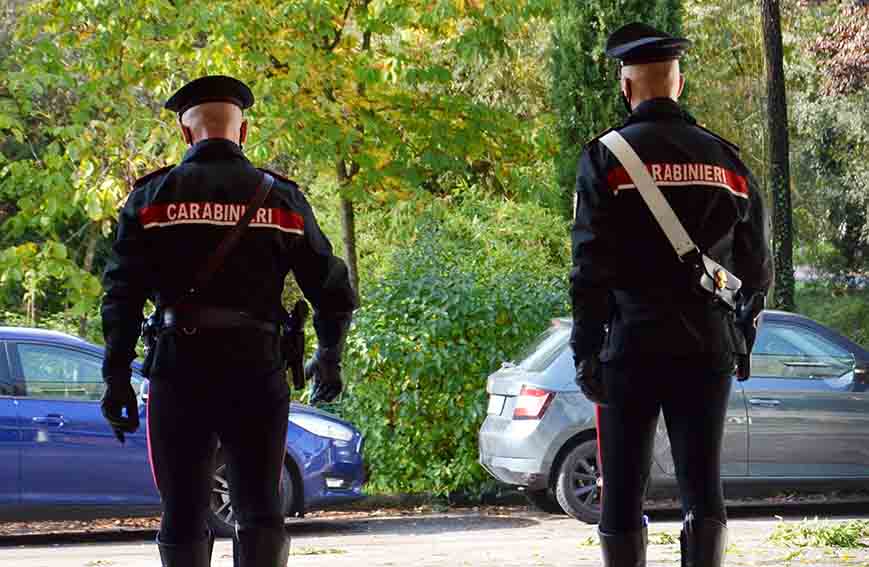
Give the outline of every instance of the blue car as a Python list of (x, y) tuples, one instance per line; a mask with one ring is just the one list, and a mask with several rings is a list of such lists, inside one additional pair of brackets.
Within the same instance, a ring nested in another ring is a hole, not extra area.
[[(121, 445), (101, 415), (99, 404), (103, 389), (101, 374), (103, 349), (63, 333), (26, 328), (0, 327), (0, 519), (11, 520), (159, 514), (159, 499), (150, 470), (144, 422), (148, 383), (140, 374), (138, 363), (133, 366), (133, 382), (140, 395), (140, 415), (143, 425)], [(362, 455), (363, 437), (350, 423), (322, 411), (294, 402), (289, 415), (284, 474), (281, 489), (282, 506), (287, 516), (301, 516), (308, 511), (361, 499), (365, 475)], [(235, 526), (222, 453), (218, 451), (209, 522), (219, 537), (231, 535)]]

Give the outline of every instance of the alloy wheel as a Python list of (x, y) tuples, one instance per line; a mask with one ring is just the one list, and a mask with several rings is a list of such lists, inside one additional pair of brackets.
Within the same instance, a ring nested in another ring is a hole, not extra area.
[(226, 477), (226, 467), (228, 466), (224, 463), (219, 465), (215, 470), (213, 477), (214, 481), (212, 489), (212, 509), (215, 516), (221, 521), (231, 526), (234, 524), (234, 512), (231, 505), (228, 481)]
[(582, 521), (593, 524), (598, 523), (600, 519), (601, 489), (602, 484), (597, 459), (597, 444), (596, 439), (587, 439), (580, 442), (568, 452), (560, 463), (555, 483), (555, 495), (560, 505), (566, 513)]
[(600, 504), (601, 484), (601, 478), (598, 469), (596, 456), (593, 457), (585, 456), (576, 460), (576, 466), (571, 476), (575, 497), (586, 506), (599, 508)]

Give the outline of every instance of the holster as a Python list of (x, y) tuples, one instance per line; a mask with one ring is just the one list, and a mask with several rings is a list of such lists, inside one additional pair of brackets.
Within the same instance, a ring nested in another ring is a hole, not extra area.
[(736, 313), (735, 321), (737, 326), (742, 333), (745, 339), (746, 350), (749, 355), (753, 348), (757, 332), (757, 318), (765, 307), (765, 292), (758, 291), (753, 293), (745, 295), (739, 303)]
[(142, 374), (146, 377), (150, 377), (156, 350), (157, 342), (158, 337), (162, 329), (162, 319), (161, 314), (157, 311), (153, 311), (143, 322), (141, 328), (141, 336), (143, 343), (145, 356), (142, 366)]
[(302, 390), (305, 386), (304, 358), (305, 354), (305, 337), (304, 326), (309, 313), (309, 308), (305, 300), (299, 300), (290, 312), (285, 314), (284, 320), (281, 326), (281, 333), (280, 344), (282, 354), (286, 367), (291, 372), (294, 390)]
[(741, 380), (747, 379), (751, 374), (751, 354), (757, 334), (757, 319), (765, 307), (765, 291), (756, 291), (752, 293), (747, 292), (743, 294), (737, 306), (735, 314), (735, 326), (743, 337), (745, 346), (745, 354), (737, 354), (738, 369), (737, 373)]

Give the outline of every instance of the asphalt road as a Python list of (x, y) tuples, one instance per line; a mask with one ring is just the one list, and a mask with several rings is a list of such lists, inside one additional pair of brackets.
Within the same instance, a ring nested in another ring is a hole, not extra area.
[[(515, 511), (469, 512), (396, 516), (370, 515), (295, 521), (287, 525), (292, 538), (291, 566), (318, 567), (366, 566), (379, 567), (393, 566), (558, 567), (568, 566), (589, 567), (600, 565), (594, 527), (567, 518)], [(0, 565), (8, 567), (155, 567), (159, 561), (151, 533), (119, 534), (113, 542), (65, 543), (0, 548)], [(802, 551), (769, 541), (769, 537), (781, 520), (760, 511), (731, 518), (728, 566), (780, 565), (843, 566), (869, 567), (869, 548), (855, 549), (817, 548)], [(653, 516), (650, 532), (649, 566), (679, 565), (677, 536), (681, 526), (672, 514)], [(232, 565), (230, 541), (222, 540), (216, 544), (212, 565), (226, 567)], [(842, 522), (855, 517), (841, 516), (829, 521)], [(799, 523), (799, 516), (782, 521)]]

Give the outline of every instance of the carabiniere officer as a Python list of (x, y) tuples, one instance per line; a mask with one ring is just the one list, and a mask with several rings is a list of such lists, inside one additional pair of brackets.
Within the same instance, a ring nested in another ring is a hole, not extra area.
[[(598, 438), (602, 479), (602, 516), (599, 527), (604, 564), (608, 567), (645, 567), (646, 531), (642, 507), (659, 413), (664, 411), (685, 517), (681, 539), (683, 566), (716, 567), (722, 564), (726, 542), (726, 517), (720, 477), (720, 458), (725, 415), (736, 362), (744, 372), (752, 338), (741, 336), (734, 313), (696, 290), (694, 274), (681, 262), (623, 167), (597, 138), (587, 144), (578, 168), (571, 282), (574, 327), (572, 341), (577, 367), (577, 382), (592, 401), (598, 402)], [(772, 281), (764, 211), (757, 184), (740, 157), (737, 147), (700, 126), (678, 103), (684, 84), (678, 60), (690, 42), (637, 22), (616, 30), (607, 41), (605, 54), (620, 61), (620, 88), (631, 115), (617, 129), (638, 154), (696, 245), (743, 281), (742, 304), (758, 305), (751, 298), (761, 297)]]
[(176, 114), (180, 131), (189, 148), (180, 164), (157, 170), (138, 180), (120, 213), (116, 239), (105, 275), (102, 316), (106, 347), (103, 375), (107, 385), (102, 410), (120, 438), (139, 427), (136, 397), (129, 380), (146, 299), (153, 298), (160, 316), (160, 330), (151, 364), (147, 418), (150, 462), (164, 509), (157, 542), (163, 567), (204, 567), (210, 564), (213, 536), (206, 524), (218, 440), (227, 460), (232, 504), (237, 518), (235, 563), (244, 567), (273, 567), (287, 564), (289, 542), (284, 530), (278, 488), (283, 466), (290, 394), (279, 346), (281, 295), (286, 275), (291, 271), (312, 307), (320, 347), (309, 365), (318, 383), (314, 397), (329, 401), (341, 391), (340, 365), (342, 346), (357, 301), (344, 263), (335, 256), (306, 199), (295, 183), (271, 171), (275, 184), (238, 243), (208, 283), (191, 295), (189, 289), (195, 274), (239, 218), (264, 178), (241, 151), (249, 128), (242, 112), (255, 102), (251, 90), (242, 82), (227, 76), (205, 76), (184, 85), (164, 105)]

